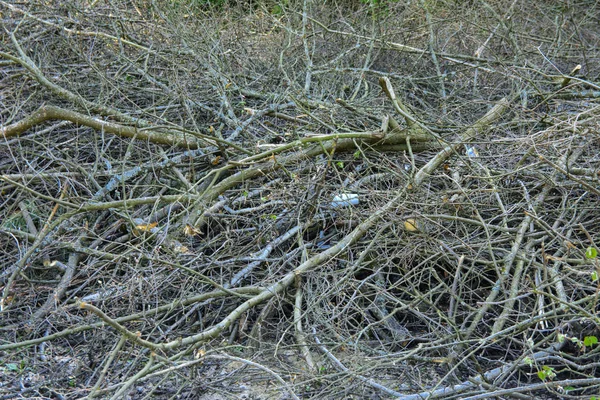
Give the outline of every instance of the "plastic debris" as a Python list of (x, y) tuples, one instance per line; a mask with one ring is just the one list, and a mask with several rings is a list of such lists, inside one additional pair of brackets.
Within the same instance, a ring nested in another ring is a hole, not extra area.
[(331, 207), (335, 208), (342, 207), (348, 207), (359, 204), (359, 201), (358, 194), (343, 194), (334, 196), (331, 206)]
[(473, 146), (471, 146), (465, 145), (467, 157), (474, 158), (479, 157), (479, 155), (475, 147)]
[(331, 247), (332, 246), (328, 243), (328, 239), (326, 239), (324, 231), (321, 230), (319, 233), (319, 239), (321, 239), (321, 240), (317, 242), (317, 248), (323, 250), (325, 250)]

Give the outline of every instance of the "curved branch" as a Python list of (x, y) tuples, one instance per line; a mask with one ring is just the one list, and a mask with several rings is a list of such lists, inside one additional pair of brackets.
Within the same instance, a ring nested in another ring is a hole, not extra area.
[(197, 141), (184, 135), (178, 136), (162, 132), (150, 132), (146, 129), (137, 129), (139, 127), (127, 126), (111, 122), (104, 121), (98, 118), (90, 117), (75, 111), (69, 110), (54, 106), (43, 106), (27, 117), (13, 124), (4, 127), (0, 127), (0, 135), (4, 138), (8, 138), (18, 136), (29, 129), (46, 121), (53, 120), (64, 120), (123, 137), (145, 140), (153, 143), (180, 147), (194, 149), (200, 147)]

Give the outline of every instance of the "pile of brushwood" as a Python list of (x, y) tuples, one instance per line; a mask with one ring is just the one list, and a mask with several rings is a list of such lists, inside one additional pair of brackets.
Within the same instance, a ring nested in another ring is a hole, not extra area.
[(358, 399), (363, 398), (598, 398), (600, 394), (600, 261), (597, 254), (600, 243), (600, 6), (596, 1), (530, 2), (513, 0), (439, 1), (202, 1), (94, 0), (56, 1), (0, 0), (0, 342), (0, 398)]

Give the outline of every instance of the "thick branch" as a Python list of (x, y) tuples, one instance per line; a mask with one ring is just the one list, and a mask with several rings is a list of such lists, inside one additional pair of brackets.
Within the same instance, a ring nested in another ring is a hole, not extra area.
[(4, 127), (0, 127), (0, 135), (4, 138), (8, 138), (18, 136), (29, 129), (46, 121), (53, 120), (63, 120), (70, 121), (79, 125), (87, 126), (96, 130), (102, 131), (124, 137), (148, 141), (154, 143), (194, 149), (199, 147), (198, 143), (195, 139), (182, 136), (177, 137), (171, 134), (160, 132), (150, 132), (149, 130), (105, 121), (73, 111), (53, 106), (43, 106), (27, 117), (13, 124)]

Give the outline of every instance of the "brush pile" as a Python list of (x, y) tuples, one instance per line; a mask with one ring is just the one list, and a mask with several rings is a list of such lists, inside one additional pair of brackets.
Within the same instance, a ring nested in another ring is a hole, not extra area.
[(212, 1), (0, 1), (0, 164), (0, 395), (4, 398), (287, 398), (344, 399), (379, 398), (553, 398), (600, 394), (600, 283), (598, 202), (600, 191), (600, 11), (596, 2), (492, 2), (296, 1), (247, 3)]

